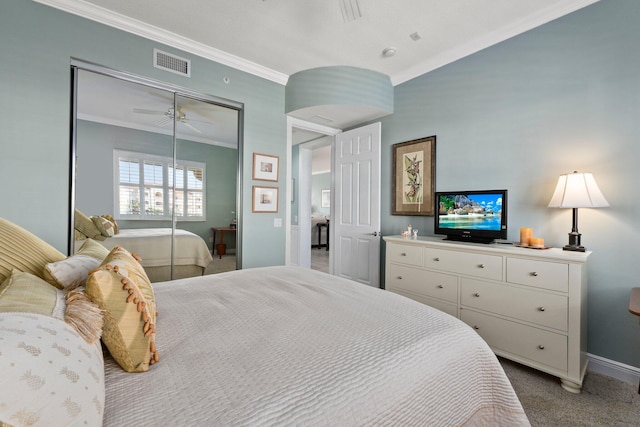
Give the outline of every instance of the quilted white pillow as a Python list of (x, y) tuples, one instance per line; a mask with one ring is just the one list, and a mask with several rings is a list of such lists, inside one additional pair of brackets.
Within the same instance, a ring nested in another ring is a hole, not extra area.
[(0, 415), (0, 424), (38, 426), (71, 425), (102, 426), (105, 397), (104, 376), (104, 364), (99, 342), (93, 345), (87, 344), (66, 322), (47, 316), (30, 313), (0, 313)]

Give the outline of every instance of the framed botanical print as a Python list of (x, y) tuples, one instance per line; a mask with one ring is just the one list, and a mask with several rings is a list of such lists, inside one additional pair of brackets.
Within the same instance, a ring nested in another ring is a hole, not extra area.
[(279, 157), (257, 153), (253, 153), (253, 179), (256, 180), (272, 181), (277, 182), (278, 180)]
[(436, 136), (430, 136), (393, 145), (392, 196), (392, 215), (411, 215), (434, 216), (435, 162), (435, 152)]

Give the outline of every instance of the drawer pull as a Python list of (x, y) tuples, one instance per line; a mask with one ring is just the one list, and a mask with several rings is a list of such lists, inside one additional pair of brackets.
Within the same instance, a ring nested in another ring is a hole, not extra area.
[(537, 277), (538, 275), (538, 273), (536, 272), (531, 272), (530, 275), (534, 277)]
[(436, 262), (439, 262), (441, 260), (439, 259), (441, 258), (438, 257), (434, 258), (435, 263)]
[(399, 254), (401, 255), (399, 256), (403, 256), (403, 257), (408, 255), (404, 252), (403, 252)]
[(482, 269), (486, 268), (485, 267), (485, 265), (483, 264), (479, 264), (478, 267)]
[(479, 330), (480, 329), (479, 326), (475, 325), (473, 327), (474, 330)]
[(478, 293), (474, 293), (473, 296), (476, 297), (480, 297), (480, 294)]
[(442, 285), (438, 285), (437, 288), (442, 289), (445, 287)]
[(398, 280), (402, 280), (404, 278), (402, 276), (398, 276), (397, 278)]
[(539, 307), (538, 310), (542, 312), (543, 312), (547, 309), (544, 307)]
[(538, 345), (538, 349), (543, 350), (545, 349), (545, 346), (543, 345)]

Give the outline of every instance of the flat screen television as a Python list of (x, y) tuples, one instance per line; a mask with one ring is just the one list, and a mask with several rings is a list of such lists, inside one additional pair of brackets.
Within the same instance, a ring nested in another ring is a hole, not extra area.
[(507, 239), (507, 190), (486, 190), (484, 191), (452, 191), (435, 193), (435, 215), (434, 234), (446, 235), (446, 240), (466, 241), (476, 243), (491, 243), (496, 239)]

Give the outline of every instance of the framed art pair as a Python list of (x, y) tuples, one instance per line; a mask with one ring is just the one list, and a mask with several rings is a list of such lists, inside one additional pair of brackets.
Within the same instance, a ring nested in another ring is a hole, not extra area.
[[(252, 188), (252, 212), (257, 213), (278, 213), (278, 205), (279, 187), (271, 186), (254, 185)], [(279, 162), (279, 157), (265, 154), (253, 153), (253, 172), (252, 176), (253, 180), (278, 182)]]

